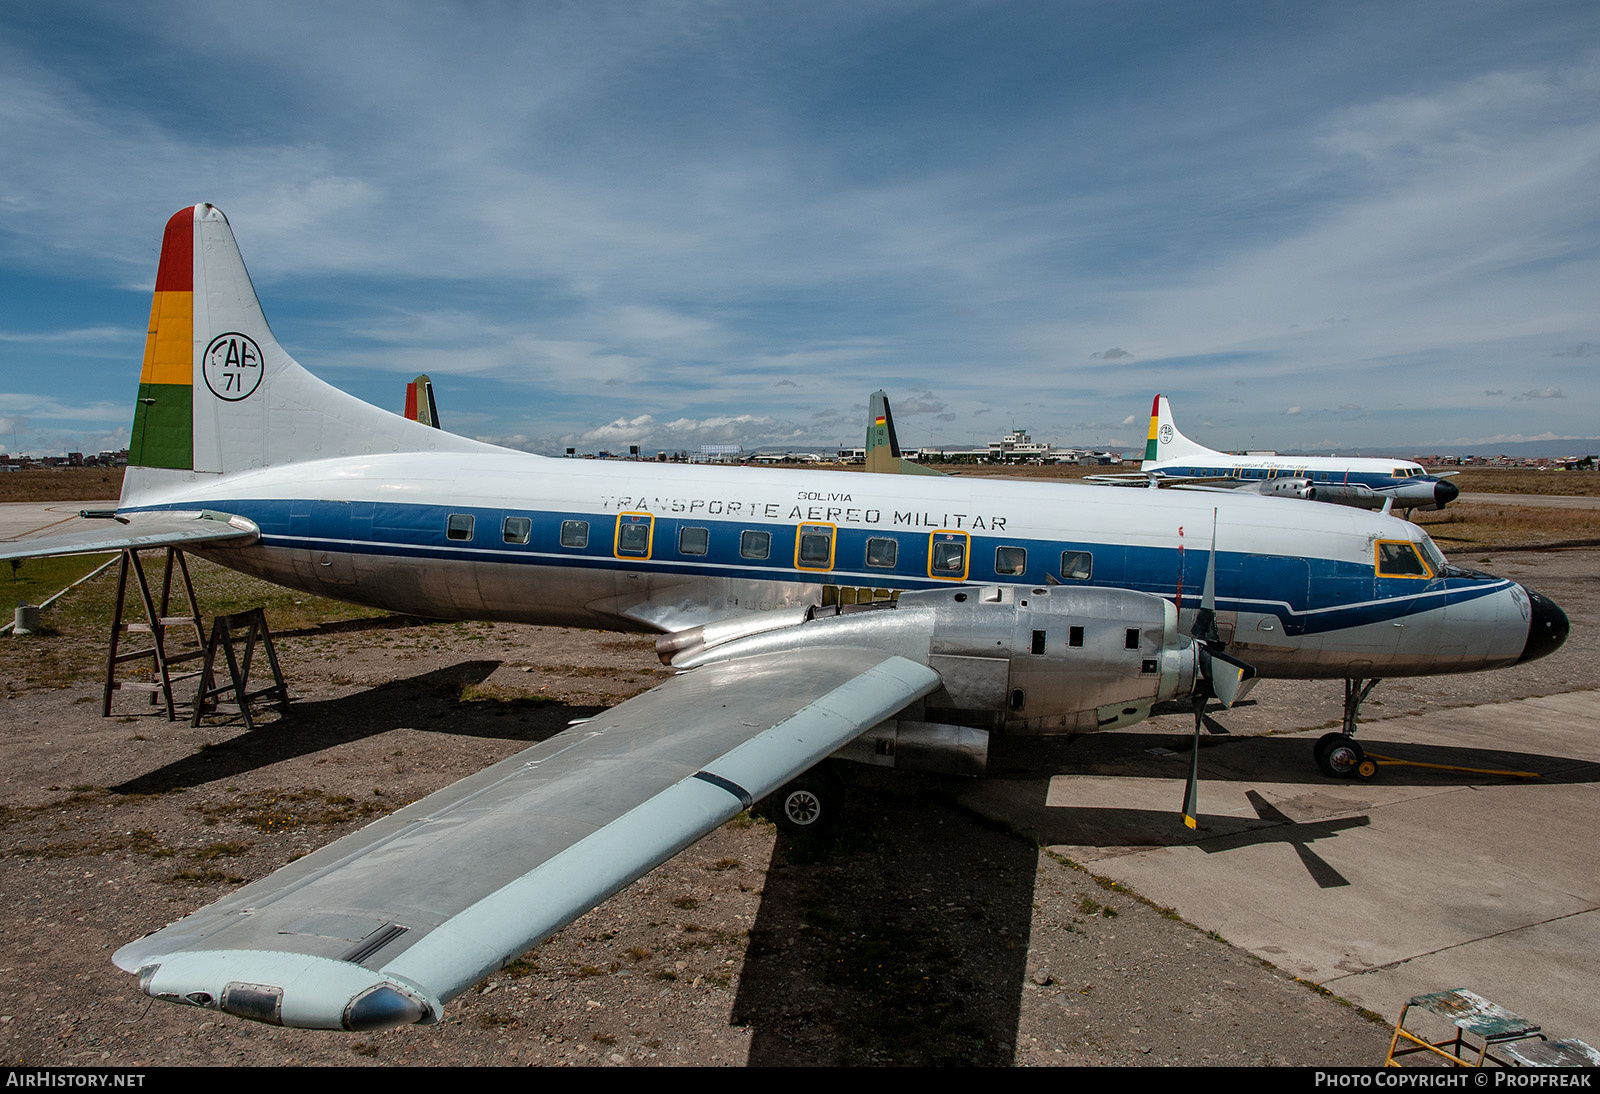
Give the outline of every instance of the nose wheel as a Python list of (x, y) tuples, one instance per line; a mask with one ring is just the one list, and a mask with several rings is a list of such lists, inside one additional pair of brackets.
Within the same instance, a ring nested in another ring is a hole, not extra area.
[(1320, 738), (1314, 747), (1314, 755), (1319, 768), (1331, 778), (1349, 779), (1353, 778), (1365, 780), (1375, 777), (1377, 770), (1377, 763), (1366, 755), (1360, 745), (1350, 736), (1340, 733), (1329, 733)]

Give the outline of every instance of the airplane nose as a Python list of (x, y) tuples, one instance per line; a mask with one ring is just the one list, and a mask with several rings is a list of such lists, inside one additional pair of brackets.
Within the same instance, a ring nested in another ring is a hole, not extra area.
[(1459, 488), (1447, 480), (1442, 480), (1436, 483), (1434, 491), (1435, 505), (1441, 508), (1457, 498), (1460, 493)]
[(1563, 610), (1550, 599), (1524, 586), (1531, 605), (1531, 615), (1527, 640), (1517, 664), (1543, 657), (1553, 652), (1561, 646), (1567, 638), (1570, 627), (1569, 619)]

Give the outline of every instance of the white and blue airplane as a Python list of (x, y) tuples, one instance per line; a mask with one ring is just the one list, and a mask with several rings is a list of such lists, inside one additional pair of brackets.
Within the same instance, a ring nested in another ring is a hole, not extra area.
[(1439, 510), (1459, 496), (1459, 489), (1442, 474), (1431, 473), (1413, 461), (1355, 457), (1282, 456), (1275, 454), (1238, 454), (1215, 451), (1193, 441), (1176, 428), (1168, 399), (1159, 393), (1153, 400), (1146, 448), (1141, 465), (1142, 475), (1159, 482), (1174, 481), (1226, 488), (1272, 496), (1293, 497), (1370, 509)]
[[(830, 755), (890, 765), (981, 773), (990, 733), (1070, 733), (1133, 725), (1161, 700), (1237, 698), (1251, 677), (1373, 679), (1514, 666), (1560, 647), (1569, 623), (1557, 605), (1512, 581), (1450, 567), (1424, 531), (1401, 519), (1335, 506), (1292, 507), (1255, 497), (975, 479), (548, 459), (469, 440), (363, 403), (309, 374), (272, 337), (224, 214), (204, 203), (175, 214), (165, 230), (123, 494), (114, 519), (52, 540), (5, 545), (4, 557), (171, 545), (295, 589), (413, 614), (657, 632), (660, 657), (680, 672), (653, 689), (360, 830), (118, 951), (113, 958), (150, 996), (279, 1025), (364, 1031), (440, 1020), (446, 1002), (753, 803), (775, 794), (780, 821), (802, 827), (831, 807)], [(1346, 733), (1328, 735), (1316, 752), (1326, 771), (1349, 775), (1368, 763), (1353, 739), (1355, 705), (1346, 700)], [(1184, 810), (1193, 822), (1193, 771)]]

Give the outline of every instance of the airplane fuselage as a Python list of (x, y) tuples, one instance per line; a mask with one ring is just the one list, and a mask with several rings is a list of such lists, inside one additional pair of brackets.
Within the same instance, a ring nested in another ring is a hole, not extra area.
[[(667, 632), (741, 614), (809, 604), (881, 601), (900, 591), (966, 584), (1101, 586), (1154, 593), (1178, 604), (1185, 627), (1200, 598), (1216, 525), (1218, 618), (1225, 641), (1264, 676), (1319, 677), (1417, 675), (1499, 667), (1523, 659), (1529, 643), (1530, 594), (1512, 581), (1450, 570), (1426, 535), (1408, 522), (1335, 506), (1306, 507), (1291, 525), (1283, 520), (1282, 501), (1163, 491), (1107, 491), (1096, 487), (969, 478), (914, 479), (836, 472), (550, 459), (506, 450), (461, 454), (392, 454), (326, 459), (220, 477), (157, 472), (161, 509), (215, 508), (247, 517), (261, 527), (258, 545), (198, 550), (216, 562), (309, 592), (416, 615)], [(123, 510), (137, 508), (137, 483)]]
[(1217, 456), (1190, 456), (1161, 462), (1145, 461), (1141, 470), (1154, 476), (1190, 480), (1224, 480), (1265, 489), (1278, 480), (1301, 480), (1308, 484), (1309, 496), (1367, 508), (1379, 509), (1388, 501), (1394, 509), (1439, 508), (1458, 497), (1458, 489), (1446, 480), (1429, 474), (1418, 464), (1367, 459), (1343, 459), (1320, 457)]

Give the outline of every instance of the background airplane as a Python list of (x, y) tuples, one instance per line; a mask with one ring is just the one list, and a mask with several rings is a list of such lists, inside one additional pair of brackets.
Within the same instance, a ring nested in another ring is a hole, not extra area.
[[(1168, 399), (1159, 393), (1153, 401), (1148, 437), (1140, 471), (1160, 481), (1178, 481), (1247, 491), (1270, 496), (1294, 497), (1371, 509), (1441, 509), (1459, 495), (1459, 489), (1439, 474), (1431, 474), (1412, 461), (1351, 457), (1285, 456), (1223, 453), (1204, 447), (1182, 434), (1174, 423)], [(1098, 481), (1114, 478), (1126, 480), (1127, 476), (1101, 476)]]
[(898, 442), (886, 392), (881, 389), (870, 395), (867, 436), (865, 450), (865, 471), (876, 473), (927, 475), (942, 475), (939, 471), (903, 457)]
[[(123, 494), (115, 518), (57, 538), (6, 545), (0, 558), (170, 544), (293, 588), (419, 615), (657, 631), (660, 658), (680, 672), (653, 689), (364, 828), (115, 953), (150, 996), (276, 1024), (361, 1031), (440, 1019), (445, 1002), (740, 811), (775, 792), (780, 817), (799, 827), (825, 816), (838, 785), (820, 761), (839, 753), (897, 766), (981, 772), (990, 733), (1075, 733), (1135, 724), (1162, 700), (1195, 699), (1235, 699), (1250, 675), (1349, 680), (1479, 670), (1540, 658), (1564, 642), (1568, 621), (1557, 605), (1514, 582), (1450, 567), (1423, 530), (1396, 518), (1337, 507), (1290, 507), (1252, 496), (1102, 489), (1049, 483), (545, 459), (463, 438), (375, 408), (320, 381), (287, 355), (267, 325), (225, 216), (201, 204), (173, 216), (164, 237)], [(1361, 769), (1350, 701), (1345, 731), (1318, 747), (1318, 762), (1342, 775)], [(1194, 820), (1192, 772), (1184, 812)]]
[(404, 414), (405, 418), (436, 428), (442, 428), (439, 420), (433, 387), (430, 377), (422, 373), (414, 381), (407, 383)]

